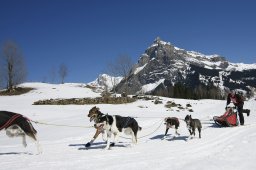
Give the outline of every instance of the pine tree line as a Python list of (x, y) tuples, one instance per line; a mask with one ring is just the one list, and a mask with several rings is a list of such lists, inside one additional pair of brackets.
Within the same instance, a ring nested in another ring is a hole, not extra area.
[(182, 84), (183, 83), (176, 83), (176, 84), (172, 86), (172, 85), (169, 86), (164, 89), (162, 88), (154, 92), (153, 95), (168, 97), (175, 98), (194, 99), (224, 99), (224, 96), (222, 96), (220, 90), (216, 87), (212, 85), (209, 85), (207, 86), (203, 84), (200, 84), (194, 88), (192, 88)]

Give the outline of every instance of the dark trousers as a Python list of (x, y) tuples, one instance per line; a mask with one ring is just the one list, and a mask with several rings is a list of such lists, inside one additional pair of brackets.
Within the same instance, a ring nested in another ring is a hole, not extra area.
[(239, 117), (240, 125), (244, 125), (244, 120), (243, 111), (243, 107), (240, 106), (240, 108), (238, 105), (237, 109)]

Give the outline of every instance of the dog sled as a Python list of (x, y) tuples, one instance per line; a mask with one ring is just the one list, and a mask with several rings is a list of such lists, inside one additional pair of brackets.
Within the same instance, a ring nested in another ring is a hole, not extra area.
[(215, 123), (219, 126), (226, 127), (230, 127), (237, 126), (239, 123), (237, 117), (237, 113), (235, 108), (234, 107), (231, 107), (227, 108), (225, 113), (221, 116), (214, 116), (213, 119)]

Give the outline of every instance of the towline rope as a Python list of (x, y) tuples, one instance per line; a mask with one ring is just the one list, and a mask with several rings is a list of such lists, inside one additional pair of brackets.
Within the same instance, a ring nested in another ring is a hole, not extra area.
[(84, 128), (92, 128), (95, 126), (83, 126), (73, 125), (59, 124), (48, 123), (37, 121), (30, 120), (33, 122), (37, 124), (47, 125), (54, 126), (69, 127)]
[[(138, 137), (138, 139), (139, 139), (149, 136), (153, 134), (158, 130), (160, 129), (161, 125), (162, 125), (164, 120), (162, 120), (157, 128), (152, 132), (148, 134)], [(120, 136), (120, 138), (128, 139), (132, 139), (131, 138)], [(143, 130), (143, 129), (142, 128), (142, 130)]]
[[(65, 127), (80, 128), (94, 128), (94, 126), (89, 126), (75, 125), (59, 124), (49, 123), (38, 121), (36, 121), (29, 119), (30, 121), (35, 123), (38, 124), (53, 126)], [(160, 128), (161, 125), (166, 117), (130, 117), (133, 118), (147, 118), (154, 119), (158, 118), (159, 120), (159, 118), (164, 119), (161, 121), (160, 119), (161, 122), (158, 128), (158, 129), (157, 128), (154, 132)], [(178, 118), (177, 119), (185, 121), (184, 120), (184, 119), (176, 117)], [(159, 122), (156, 122), (152, 125), (154, 125)], [(149, 127), (147, 128), (142, 128), (144, 129), (148, 129)], [(211, 121), (210, 119), (209, 121)], [(148, 136), (147, 134), (146, 136)]]

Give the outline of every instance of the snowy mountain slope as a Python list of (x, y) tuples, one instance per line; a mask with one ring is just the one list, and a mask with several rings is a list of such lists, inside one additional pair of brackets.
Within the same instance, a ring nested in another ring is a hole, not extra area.
[[(110, 150), (103, 150), (105, 144), (100, 137), (95, 142), (90, 149), (84, 150), (84, 144), (89, 141), (95, 132), (95, 129), (90, 127), (94, 124), (89, 121), (87, 115), (89, 110), (95, 105), (67, 105), (63, 106), (43, 105), (31, 105), (34, 101), (39, 99), (60, 98), (93, 97), (100, 95), (93, 92), (82, 85), (74, 84), (55, 85), (36, 83), (26, 83), (22, 85), (37, 88), (26, 94), (19, 96), (0, 96), (0, 110), (5, 110), (14, 111), (23, 114), (33, 120), (58, 125), (67, 125), (65, 126), (54, 126), (32, 123), (38, 132), (38, 136), (44, 152), (40, 155), (36, 155), (36, 147), (32, 141), (28, 139), (28, 148), (23, 148), (20, 137), (11, 139), (6, 136), (4, 131), (0, 131), (0, 168), (7, 170), (20, 169), (18, 170), (72, 169), (76, 170), (97, 169), (115, 170), (116, 169), (132, 169), (136, 170), (147, 169), (166, 169), (181, 170), (206, 169), (210, 170), (223, 169), (248, 170), (256, 168), (254, 161), (256, 154), (256, 108), (254, 99), (245, 102), (245, 108), (251, 108), (251, 117), (245, 117), (245, 126), (230, 128), (219, 128), (215, 127), (210, 119), (215, 115), (219, 115), (223, 114), (226, 102), (221, 100), (188, 100), (180, 99), (162, 98), (163, 104), (159, 104), (155, 105), (152, 101), (139, 100), (131, 104), (111, 105), (103, 104), (97, 105), (103, 113), (114, 114), (137, 117), (136, 119), (142, 128), (138, 135), (139, 139), (138, 144), (134, 146), (130, 146), (130, 140), (122, 137), (130, 137), (123, 135), (119, 140), (121, 142)], [(179, 136), (173, 140), (169, 139), (174, 135), (174, 130), (170, 128), (167, 139), (161, 140), (165, 131), (165, 126), (161, 124), (164, 117), (173, 116), (183, 119), (186, 114), (192, 114), (192, 117), (201, 119), (203, 125), (202, 138), (199, 140), (197, 131), (195, 138), (187, 141), (188, 131), (184, 122), (180, 120)], [(186, 104), (191, 104), (194, 112), (189, 112), (187, 109), (181, 110), (175, 107), (171, 110), (164, 107), (164, 105), (168, 100), (182, 105), (185, 109)], [(67, 126), (69, 125), (82, 126), (76, 128)]]
[(110, 76), (107, 74), (100, 74), (97, 79), (89, 83), (86, 84), (96, 89), (96, 91), (100, 92), (106, 90), (104, 89), (110, 90), (119, 83), (120, 83), (120, 81), (124, 78), (122, 77), (114, 77)]
[[(213, 86), (223, 90), (225, 88), (240, 88), (247, 91), (253, 91), (256, 87), (256, 64), (231, 63), (221, 56), (215, 54), (213, 55), (205, 55), (201, 53), (193, 51), (187, 51), (174, 46), (170, 43), (162, 40), (158, 37), (149, 48), (148, 47), (140, 57), (137, 64), (136, 63), (128, 77), (128, 93), (132, 94), (139, 93), (148, 93), (152, 94), (163, 93), (168, 93), (167, 88), (176, 84), (180, 83), (192, 90), (198, 88), (203, 85), (209, 87)], [(125, 81), (121, 82), (117, 87), (117, 91), (120, 93), (126, 90), (127, 86)], [(157, 84), (161, 79), (162, 83), (149, 91), (145, 91), (143, 87), (149, 84)]]

